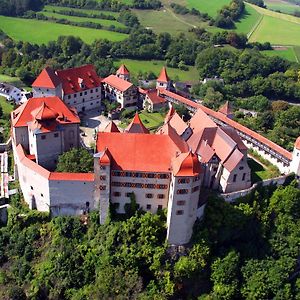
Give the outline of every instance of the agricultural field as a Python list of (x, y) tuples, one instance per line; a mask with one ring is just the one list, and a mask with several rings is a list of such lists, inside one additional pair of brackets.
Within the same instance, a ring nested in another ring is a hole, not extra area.
[[(137, 76), (139, 72), (143, 72), (144, 73), (148, 72), (152, 72), (157, 76), (158, 76), (162, 68), (165, 64), (165, 62), (163, 61), (156, 60), (150, 61), (146, 61), (127, 59), (123, 59), (114, 62), (115, 67), (119, 67), (121, 64), (125, 64), (131, 73), (132, 75)], [(167, 69), (168, 75), (172, 78), (170, 79), (176, 80), (177, 78), (181, 81), (195, 81), (199, 76), (197, 71), (195, 67), (189, 67), (189, 71), (184, 71), (179, 69), (171, 68), (167, 67)]]
[(290, 3), (286, 1), (280, 0), (266, 0), (264, 1), (268, 9), (276, 11), (280, 11), (280, 12), (288, 14), (292, 14), (296, 11), (300, 11), (300, 6), (296, 5), (297, 4)]
[(260, 51), (264, 54), (268, 56), (278, 56), (282, 58), (286, 59), (293, 62), (299, 62), (299, 59), (295, 52), (294, 47), (287, 47), (287, 48), (272, 50), (270, 50)]
[(114, 20), (110, 20), (94, 18), (80, 17), (74, 16), (70, 16), (64, 15), (57, 13), (46, 11), (42, 11), (42, 14), (48, 17), (52, 17), (58, 19), (64, 19), (68, 20), (72, 22), (82, 22), (80, 23), (89, 22), (99, 24), (100, 24), (107, 27), (112, 26), (123, 28), (127, 28), (126, 27), (125, 25)]
[(232, 0), (186, 0), (188, 8), (194, 8), (200, 11), (201, 12), (206, 13), (212, 17), (215, 17), (218, 13), (218, 12), (224, 5), (228, 5), (231, 1)]
[[(48, 43), (49, 41), (56, 40), (59, 36), (64, 35), (73, 35), (81, 38), (85, 42), (90, 44), (96, 39), (107, 39), (113, 41), (119, 41), (124, 39), (128, 36), (125, 34), (104, 30), (88, 28), (79, 27), (67, 25), (57, 24), (52, 22), (36, 20), (37, 19), (25, 19), (1, 16), (0, 17), (0, 27), (7, 35), (16, 40), (26, 41), (38, 44)], [(33, 36), (32, 32), (36, 32)], [(36, 29), (40, 29), (37, 31)]]

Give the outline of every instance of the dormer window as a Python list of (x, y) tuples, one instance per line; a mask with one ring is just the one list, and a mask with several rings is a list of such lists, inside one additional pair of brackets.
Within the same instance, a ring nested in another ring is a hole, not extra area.
[(85, 85), (82, 78), (78, 78), (78, 82), (79, 86), (81, 89), (85, 88)]

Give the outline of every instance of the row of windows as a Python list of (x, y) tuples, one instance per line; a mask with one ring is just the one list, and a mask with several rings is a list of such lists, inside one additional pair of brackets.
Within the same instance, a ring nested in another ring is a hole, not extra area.
[[(120, 203), (116, 202), (114, 203), (113, 204), (116, 209), (118, 209), (120, 207)], [(151, 204), (147, 204), (146, 207), (147, 210), (149, 210), (153, 207), (152, 206)], [(158, 205), (157, 208), (157, 210), (162, 210), (163, 206), (162, 205)], [(137, 203), (138, 208), (140, 207), (139, 203), (138, 205)]]
[(112, 171), (112, 176), (121, 177), (129, 177), (146, 178), (156, 178), (163, 179), (167, 179), (171, 176), (168, 174), (162, 174), (148, 173), (134, 172), (116, 171)]
[[(115, 192), (114, 191), (113, 196), (117, 197), (121, 197), (121, 192)], [(148, 199), (154, 198), (154, 195), (150, 193), (147, 193), (146, 196), (146, 198), (150, 198)], [(163, 194), (157, 194), (157, 198), (160, 199), (164, 199), (165, 197), (165, 195)], [(127, 197), (129, 197), (133, 194), (129, 192), (125, 193), (126, 198)]]
[(167, 189), (168, 187), (167, 185), (163, 184), (146, 184), (140, 183), (122, 182), (112, 182), (112, 186), (121, 187), (126, 187), (139, 188), (156, 189)]
[[(87, 91), (83, 91), (85, 92), (80, 92), (79, 95), (80, 96), (84, 95), (82, 94), (87, 95)], [(71, 93), (69, 96), (68, 94), (68, 99), (71, 99), (72, 95)], [(77, 96), (76, 92), (75, 94), (74, 92), (73, 97), (76, 98)], [(90, 93), (93, 93), (95, 91), (92, 89), (91, 88)], [(96, 87), (95, 92), (98, 92), (98, 88), (97, 89)]]
[[(75, 135), (73, 130), (72, 130), (70, 131), (69, 132), (69, 139), (74, 139), (74, 137)], [(41, 138), (42, 140), (46, 140), (47, 136), (48, 135), (43, 134), (42, 136), (41, 134)], [(57, 131), (55, 134), (54, 132), (54, 137), (57, 138), (59, 137), (59, 133)]]
[[(94, 103), (94, 102), (90, 102), (90, 105), (93, 105)], [(73, 104), (76, 104), (78, 102), (76, 101), (75, 100)], [(86, 102), (85, 101), (85, 99), (83, 99), (82, 103)], [(71, 105), (71, 103), (69, 102), (66, 103), (69, 105)], [(97, 101), (96, 103), (99, 104), (100, 102), (101, 101)], [(91, 96), (91, 98), (92, 98), (92, 97)], [(80, 103), (79, 102), (79, 104), (80, 104)]]
[(180, 179), (179, 179), (176, 181), (180, 184), (186, 184), (190, 183), (190, 179), (188, 178), (182, 178)]
[[(233, 182), (236, 182), (237, 178), (237, 174), (234, 174), (233, 178)], [(242, 181), (244, 181), (246, 177), (246, 173), (243, 173), (242, 177)]]

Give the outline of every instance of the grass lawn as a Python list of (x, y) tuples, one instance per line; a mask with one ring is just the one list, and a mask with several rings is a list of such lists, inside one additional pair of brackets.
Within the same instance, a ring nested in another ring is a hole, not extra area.
[(3, 111), (3, 112), (5, 115), (9, 115), (10, 113), (14, 108), (14, 107), (11, 102), (6, 101), (6, 98), (1, 96), (0, 97), (0, 106), (2, 107)]
[(284, 1), (280, 0), (279, 1), (269, 0), (264, 0), (264, 2), (267, 6), (267, 8), (275, 11), (279, 11), (283, 13), (291, 14), (295, 12), (296, 11), (300, 11), (300, 7), (298, 5)]
[[(121, 59), (123, 60), (118, 60), (114, 62), (114, 66), (118, 67), (123, 63), (126, 65), (131, 73), (136, 76), (140, 71), (144, 73), (152, 71), (156, 76), (158, 76), (162, 68), (165, 64), (165, 62), (163, 61), (158, 60), (146, 61), (127, 59)], [(184, 81), (199, 81), (199, 76), (197, 71), (195, 67), (189, 67), (189, 71), (184, 71), (179, 69), (171, 68), (167, 67), (167, 70), (168, 74), (171, 78), (171, 79), (175, 80), (177, 76), (179, 80)]]
[(72, 8), (60, 6), (45, 5), (43, 11), (55, 12), (64, 11), (71, 11), (83, 13), (90, 14), (102, 14), (111, 15), (117, 18), (119, 15), (119, 13), (117, 12), (106, 11), (98, 10), (86, 9)]
[(139, 115), (141, 120), (145, 126), (146, 127), (150, 130), (152, 129), (152, 130), (156, 129), (162, 125), (164, 121), (164, 118), (165, 116), (157, 112), (151, 113), (145, 112), (147, 111), (143, 111), (139, 113)]
[(103, 25), (108, 27), (114, 25), (112, 26), (124, 28), (126, 27), (125, 25), (114, 20), (109, 20), (93, 18), (82, 17), (72, 16), (68, 16), (57, 13), (47, 11), (43, 11), (42, 14), (48, 17), (53, 17), (57, 19), (65, 19), (74, 22), (80, 22), (84, 23), (85, 22), (89, 22)]
[(1, 74), (0, 75), (0, 82), (5, 82), (13, 85), (20, 88), (21, 87), (25, 87), (24, 83), (17, 77), (12, 77), (7, 75)]
[(299, 24), (282, 19), (275, 17), (265, 15), (259, 25), (253, 33), (250, 38), (250, 42), (256, 42), (254, 41), (265, 42), (269, 42), (274, 45), (300, 45), (300, 24)]
[(206, 13), (211, 16), (214, 17), (218, 14), (218, 12), (224, 5), (228, 5), (231, 1), (232, 0), (186, 0), (189, 8), (193, 8), (197, 9), (201, 12)]
[(125, 34), (103, 30), (93, 29), (60, 24), (32, 19), (25, 19), (1, 16), (0, 17), (0, 28), (9, 36), (15, 40), (19, 40), (26, 41), (33, 43), (41, 44), (45, 44), (53, 40), (57, 40), (58, 37), (62, 35), (73, 35), (81, 38), (85, 42), (90, 44), (96, 39), (106, 39), (114, 41), (119, 41), (124, 39), (128, 36)]
[(287, 49), (281, 50), (270, 50), (260, 51), (264, 54), (268, 56), (278, 56), (282, 58), (286, 59), (293, 62), (297, 62), (298, 60), (298, 59), (295, 52), (293, 47), (288, 47)]
[(248, 158), (248, 164), (251, 170), (251, 180), (252, 184), (262, 180), (271, 178), (272, 176), (272, 174), (260, 164), (254, 160)]

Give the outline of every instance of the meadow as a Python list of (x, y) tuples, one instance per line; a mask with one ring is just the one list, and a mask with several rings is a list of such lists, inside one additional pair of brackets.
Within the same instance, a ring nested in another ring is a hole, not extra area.
[(113, 26), (122, 28), (126, 28), (126, 26), (125, 25), (114, 20), (110, 20), (94, 18), (83, 17), (73, 16), (62, 15), (62, 14), (52, 12), (48, 11), (42, 11), (42, 14), (48, 17), (52, 17), (58, 19), (64, 19), (68, 20), (72, 22), (82, 22), (80, 23), (89, 22), (99, 24), (109, 27), (109, 26)]
[(26, 41), (38, 44), (46, 44), (50, 41), (55, 40), (62, 35), (73, 35), (80, 38), (85, 42), (91, 44), (94, 40), (99, 39), (107, 39), (113, 41), (119, 41), (124, 39), (128, 36), (125, 34), (104, 30), (88, 28), (79, 27), (67, 25), (57, 24), (52, 22), (36, 20), (37, 19), (25, 19), (1, 16), (0, 17), (0, 28), (8, 35), (15, 40), (19, 40)]
[[(137, 76), (139, 72), (143, 72), (144, 73), (148, 72), (152, 72), (158, 77), (159, 74), (163, 66), (165, 66), (165, 62), (163, 61), (157, 60), (147, 61), (128, 59), (121, 59), (123, 60), (118, 60), (114, 62), (114, 66), (118, 67), (122, 64), (125, 64), (131, 73), (135, 76)], [(196, 80), (194, 79), (199, 77), (197, 71), (195, 67), (189, 67), (189, 71), (184, 71), (179, 69), (171, 68), (167, 67), (167, 71), (169, 76), (172, 80), (176, 80), (177, 78), (182, 81), (194, 81)]]
[(214, 17), (218, 14), (218, 12), (224, 5), (228, 5), (231, 1), (232, 0), (186, 0), (187, 4), (188, 7), (197, 9), (201, 12), (206, 13), (211, 16)]
[(286, 1), (278, 0), (266, 0), (264, 1), (268, 9), (276, 11), (280, 11), (280, 12), (288, 14), (292, 14), (296, 11), (300, 11), (300, 6), (296, 5), (297, 4), (290, 3)]
[(299, 60), (295, 52), (294, 47), (288, 47), (288, 48), (281, 50), (270, 50), (260, 51), (264, 54), (268, 56), (278, 56), (285, 59), (290, 60), (288, 61), (298, 62)]

